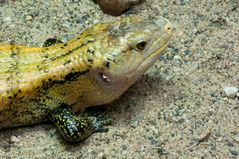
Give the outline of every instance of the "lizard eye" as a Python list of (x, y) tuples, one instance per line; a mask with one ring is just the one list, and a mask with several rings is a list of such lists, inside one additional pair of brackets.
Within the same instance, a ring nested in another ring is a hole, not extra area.
[(136, 44), (136, 48), (138, 51), (142, 51), (145, 47), (147, 43), (148, 42), (142, 41)]

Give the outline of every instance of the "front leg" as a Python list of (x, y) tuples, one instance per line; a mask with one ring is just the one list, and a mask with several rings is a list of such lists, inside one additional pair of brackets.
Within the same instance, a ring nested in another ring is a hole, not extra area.
[(62, 105), (58, 107), (51, 111), (48, 115), (50, 119), (54, 124), (63, 137), (69, 142), (76, 142), (84, 140), (92, 134), (98, 132), (107, 132), (109, 128), (105, 128), (102, 126), (109, 124), (111, 120), (101, 120), (100, 118), (94, 117), (83, 117), (79, 118), (72, 113), (68, 109), (69, 106), (66, 104), (60, 104)]

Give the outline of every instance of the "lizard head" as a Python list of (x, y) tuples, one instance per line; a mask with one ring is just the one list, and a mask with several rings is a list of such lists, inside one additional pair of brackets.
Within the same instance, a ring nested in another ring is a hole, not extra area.
[(126, 20), (123, 22), (110, 23), (106, 30), (107, 34), (105, 37), (104, 42), (103, 46), (100, 50), (101, 54), (99, 62), (93, 66), (93, 72), (92, 74), (97, 86), (97, 87), (101, 87), (97, 90), (104, 90), (98, 92), (98, 95), (104, 102), (101, 103), (107, 103), (117, 98), (125, 91), (150, 68), (163, 52), (167, 46), (171, 38), (173, 30), (172, 25), (167, 19), (161, 18), (156, 19), (142, 19)]

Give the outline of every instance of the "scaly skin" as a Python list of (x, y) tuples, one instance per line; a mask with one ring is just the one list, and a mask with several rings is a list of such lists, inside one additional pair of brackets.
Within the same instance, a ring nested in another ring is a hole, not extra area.
[(22, 46), (6, 44), (0, 44), (0, 128), (13, 127), (32, 124), (47, 120), (49, 116), (57, 126), (55, 119), (51, 114), (62, 114), (64, 110), (59, 113), (55, 111), (62, 105), (66, 106), (69, 111), (75, 112), (86, 107), (105, 104), (110, 102), (116, 99), (146, 71), (155, 61), (166, 47), (171, 37), (172, 33), (171, 25), (169, 21), (165, 19), (151, 19), (147, 20), (139, 18), (124, 18), (117, 22), (99, 23), (89, 28), (73, 39), (65, 43), (61, 43), (42, 48), (36, 47)]

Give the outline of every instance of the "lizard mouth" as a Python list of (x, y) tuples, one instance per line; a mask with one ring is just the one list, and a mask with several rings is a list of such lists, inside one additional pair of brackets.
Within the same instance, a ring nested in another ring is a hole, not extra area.
[(143, 63), (146, 62), (146, 64), (148, 60), (156, 58), (165, 50), (169, 43), (172, 36), (173, 30), (172, 24), (167, 20), (167, 22), (162, 30), (155, 33), (156, 37), (157, 38), (152, 39), (150, 43), (151, 43), (145, 50), (143, 53), (144, 55), (146, 51), (148, 54), (144, 60), (143, 59)]
[[(168, 21), (163, 30), (156, 33), (156, 38), (152, 39), (149, 43), (149, 46), (141, 53), (147, 55), (142, 59), (140, 60), (143, 61), (139, 63), (135, 66), (132, 66), (136, 69), (132, 69), (131, 73), (130, 71), (128, 77), (130, 78), (133, 76), (141, 75), (145, 72), (146, 72), (149, 67), (153, 65), (153, 64), (157, 59), (163, 52), (165, 50), (169, 43), (173, 33), (172, 24)], [(158, 33), (158, 37), (157, 35)]]

